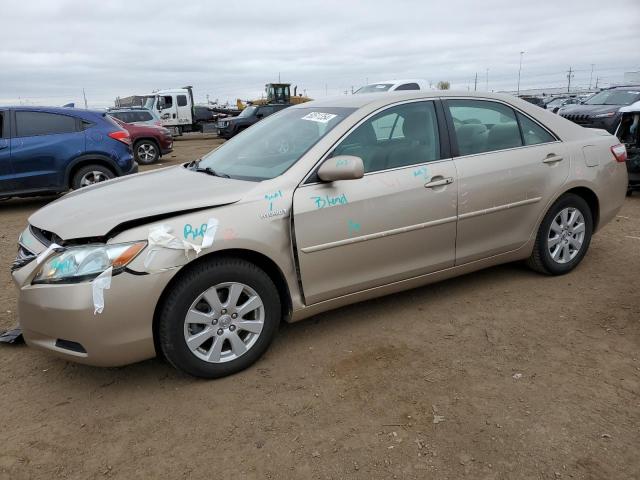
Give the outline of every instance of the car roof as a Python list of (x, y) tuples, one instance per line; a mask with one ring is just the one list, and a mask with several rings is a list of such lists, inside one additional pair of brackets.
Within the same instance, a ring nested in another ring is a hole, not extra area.
[(84, 113), (97, 114), (102, 115), (103, 112), (98, 111), (100, 110), (85, 109), (81, 109), (70, 107), (61, 107), (41, 106), (22, 105), (18, 106), (8, 106), (3, 108), (11, 109), (17, 111), (40, 111), (48, 113), (73, 114), (80, 114)]
[(494, 99), (513, 103), (518, 100), (515, 96), (506, 94), (501, 94), (485, 92), (478, 92), (443, 90), (410, 90), (405, 91), (398, 91), (378, 93), (371, 93), (352, 95), (333, 96), (296, 105), (289, 108), (296, 108), (301, 109), (318, 107), (331, 108), (329, 107), (361, 108), (367, 106), (382, 107), (399, 101), (408, 100), (430, 99), (444, 97), (454, 97)]

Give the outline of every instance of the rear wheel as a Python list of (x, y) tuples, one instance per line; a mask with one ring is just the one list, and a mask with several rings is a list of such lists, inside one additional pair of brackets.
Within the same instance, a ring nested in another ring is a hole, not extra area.
[(158, 342), (164, 355), (172, 365), (188, 374), (205, 378), (215, 378), (229, 375), (240, 371), (251, 365), (265, 352), (276, 333), (281, 317), (280, 299), (275, 285), (268, 275), (256, 266), (242, 259), (225, 258), (214, 260), (198, 265), (177, 281), (168, 293), (160, 310), (158, 329)]
[(77, 189), (114, 178), (114, 173), (106, 167), (99, 165), (88, 165), (79, 169), (74, 175), (71, 182), (71, 186), (73, 189)]
[(550, 208), (540, 225), (533, 251), (528, 261), (528, 265), (533, 269), (542, 273), (553, 275), (560, 275), (569, 272), (578, 265), (586, 253), (590, 243), (593, 227), (593, 219), (591, 210), (584, 199), (574, 194), (564, 194)]
[(141, 140), (134, 145), (134, 150), (135, 158), (138, 163), (143, 165), (147, 165), (151, 164), (155, 162), (159, 159), (160, 153), (159, 149), (156, 143), (150, 140)]

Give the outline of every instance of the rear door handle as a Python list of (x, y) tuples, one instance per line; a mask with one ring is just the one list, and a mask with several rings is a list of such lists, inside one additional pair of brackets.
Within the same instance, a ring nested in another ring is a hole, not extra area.
[(543, 161), (543, 163), (548, 164), (554, 164), (563, 160), (563, 157), (555, 154), (549, 154)]
[(453, 178), (451, 177), (441, 178), (443, 177), (432, 177), (434, 178), (438, 178), (440, 179), (436, 180), (433, 179), (429, 182), (424, 185), (425, 188), (434, 188), (447, 185), (453, 183)]

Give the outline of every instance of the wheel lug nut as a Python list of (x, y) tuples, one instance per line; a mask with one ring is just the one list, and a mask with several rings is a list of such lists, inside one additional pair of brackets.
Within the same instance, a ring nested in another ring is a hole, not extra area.
[(236, 319), (238, 315), (236, 314), (238, 313), (234, 313), (230, 316), (234, 319)]
[(227, 310), (223, 308), (221, 311), (221, 314), (226, 314), (227, 312)]
[(220, 335), (224, 334), (223, 333), (223, 328), (222, 330), (221, 328), (217, 330), (217, 334)]
[(213, 325), (216, 325), (218, 323), (218, 319), (214, 319), (212, 322)]
[(230, 325), (229, 329), (230, 331), (234, 331), (236, 329), (235, 325)]

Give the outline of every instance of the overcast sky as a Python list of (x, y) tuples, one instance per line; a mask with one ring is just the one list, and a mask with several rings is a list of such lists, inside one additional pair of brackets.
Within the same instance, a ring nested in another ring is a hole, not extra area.
[(155, 89), (193, 85), (197, 102), (207, 97), (221, 101), (259, 97), (267, 82), (279, 79), (296, 85), (312, 97), (341, 93), (369, 82), (391, 78), (423, 78), (428, 81), (450, 80), (453, 89), (474, 89), (474, 75), (478, 72), (478, 89), (485, 89), (488, 69), (488, 90), (516, 90), (520, 52), (524, 50), (521, 87), (567, 86), (566, 70), (575, 68), (574, 85), (589, 86), (591, 64), (595, 64), (593, 84), (597, 76), (601, 85), (623, 81), (623, 72), (640, 70), (640, 0), (554, 0), (330, 1), (189, 1), (133, 0), (124, 1), (0, 0), (0, 104), (27, 103), (60, 105), (70, 101), (81, 102), (84, 87), (90, 106), (110, 106), (116, 96), (147, 93)]

